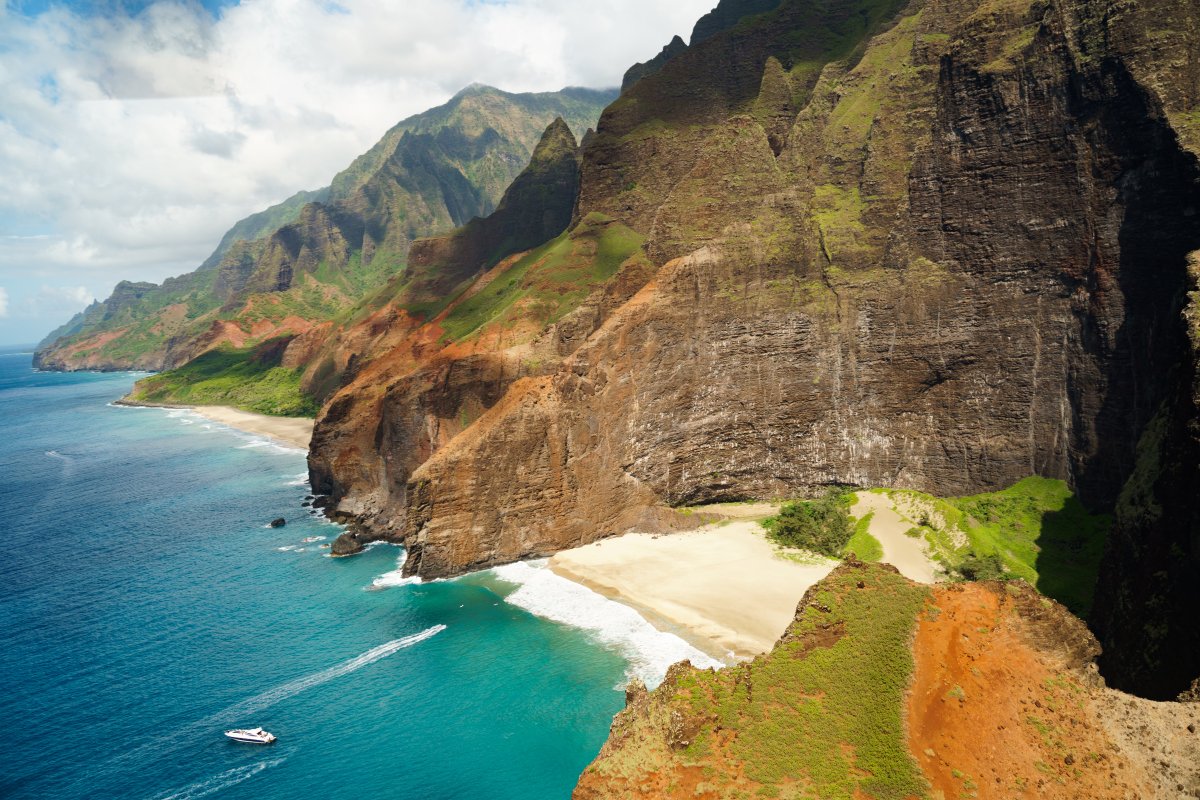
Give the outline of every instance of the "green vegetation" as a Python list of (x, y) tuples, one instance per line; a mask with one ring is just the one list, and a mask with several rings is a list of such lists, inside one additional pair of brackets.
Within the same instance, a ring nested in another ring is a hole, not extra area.
[(743, 764), (745, 777), (770, 787), (797, 781), (807, 790), (801, 795), (839, 800), (865, 795), (885, 800), (927, 796), (927, 787), (906, 745), (903, 720), (904, 696), (914, 664), (909, 644), (916, 618), (928, 596), (928, 591), (887, 570), (865, 565), (857, 568), (843, 567), (833, 572), (775, 650), (747, 665), (718, 672), (691, 671), (680, 679), (676, 697), (689, 703), (692, 715), (717, 719), (704, 725), (687, 752), (700, 756), (718, 747), (718, 737), (736, 732), (728, 750)]
[(981, 555), (972, 550), (959, 564), (958, 569), (961, 575), (967, 580), (974, 581), (1005, 580), (1013, 577), (1008, 571), (1003, 559), (996, 553)]
[(860, 560), (868, 562), (880, 562), (883, 557), (883, 549), (881, 544), (869, 531), (870, 523), (874, 515), (873, 511), (856, 520), (853, 534), (843, 550), (843, 555), (852, 554)]
[(915, 492), (889, 491), (893, 498), (909, 495), (934, 510), (917, 524), (940, 563), (970, 579), (1021, 578), (1035, 586), (1041, 593), (1066, 605), (1075, 614), (1085, 617), (1090, 610), (1095, 582), (1112, 518), (1088, 512), (1063, 481), (1031, 476), (1004, 490), (965, 497), (941, 499)]
[(625, 261), (637, 253), (643, 240), (641, 236), (625, 226), (597, 213), (591, 213), (578, 226), (530, 252), (515, 262), (477, 293), (457, 304), (441, 322), (445, 341), (462, 341), (486, 325), (495, 324), (510, 326), (523, 321), (531, 321), (539, 328), (556, 321), (578, 306), (592, 290), (610, 279)]
[(855, 532), (848, 510), (853, 501), (853, 495), (840, 489), (830, 489), (824, 497), (815, 500), (790, 502), (783, 505), (778, 515), (765, 520), (762, 524), (772, 539), (784, 546), (798, 548), (836, 558), (842, 555)]
[(279, 366), (278, 355), (283, 350), (277, 341), (261, 347), (243, 349), (221, 348), (204, 353), (178, 369), (158, 374), (138, 381), (129, 398), (141, 402), (195, 405), (229, 405), (260, 413), (281, 416), (315, 416), (319, 406), (314, 399), (304, 394), (300, 387), (300, 371)]
[(1077, 614), (1085, 617), (1090, 608), (1100, 561), (1111, 523), (1110, 516), (1090, 514), (1062, 481), (1030, 477), (1003, 491), (950, 500), (974, 522), (967, 530), (974, 551), (983, 556), (995, 553), (1013, 574), (1029, 581), (1044, 594), (1061, 602)]

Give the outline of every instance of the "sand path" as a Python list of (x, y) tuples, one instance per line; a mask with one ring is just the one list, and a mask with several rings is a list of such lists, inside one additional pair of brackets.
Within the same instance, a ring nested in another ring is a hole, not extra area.
[(923, 540), (905, 535), (916, 523), (899, 514), (895, 509), (891, 499), (887, 495), (864, 492), (858, 492), (858, 501), (850, 511), (859, 518), (870, 512), (874, 512), (869, 528), (870, 534), (876, 538), (882, 546), (884, 554), (882, 561), (894, 566), (907, 578), (922, 583), (934, 583), (936, 579), (936, 566), (929, 557)]
[(724, 660), (747, 658), (770, 650), (794, 617), (796, 608), (805, 591), (828, 574), (837, 562), (800, 563), (781, 555), (777, 547), (767, 539), (756, 521), (740, 520), (711, 525), (692, 532), (657, 535), (633, 533), (555, 554), (548, 564), (554, 572), (635, 608), (657, 627), (675, 633), (709, 654)]

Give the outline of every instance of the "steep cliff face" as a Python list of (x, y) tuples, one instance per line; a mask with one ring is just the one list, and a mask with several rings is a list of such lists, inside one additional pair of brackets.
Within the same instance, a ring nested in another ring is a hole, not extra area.
[[(313, 328), (346, 311), (404, 267), (410, 245), (416, 238), (445, 232), (493, 211), (504, 190), (527, 163), (544, 128), (558, 116), (583, 132), (615, 93), (574, 88), (555, 93), (516, 95), (474, 85), (441, 107), (403, 121), (334, 180), (330, 188), (300, 195), (239, 223), (198, 271), (147, 289), (122, 315), (92, 310), (62, 328), (38, 350), (37, 361), (43, 368), (173, 368), (214, 347), (246, 348), (273, 338), (309, 333), (306, 343), (312, 350)], [(295, 350), (292, 361), (304, 354)]]
[(612, 221), (595, 215), (559, 237), (570, 222), (578, 193), (579, 151), (570, 130), (560, 119), (547, 129), (526, 170), (514, 181), (492, 216), (475, 220), (450, 236), (415, 242), (406, 273), (374, 297), (361, 317), (330, 337), (310, 373), (314, 382), (343, 374), (345, 382), (319, 418), (309, 462), (314, 488), (335, 505), (341, 517), (369, 523), (374, 537), (401, 532), (408, 473), (497, 402), (515, 379), (552, 368), (571, 341), (578, 342), (589, 332), (585, 309), (619, 303), (646, 280), (639, 261), (621, 269), (642, 241)]
[(1196, 288), (1200, 283), (1200, 253), (1190, 256), (1191, 291), (1186, 316), (1192, 347), (1187, 357), (1171, 367), (1172, 390), (1141, 438), (1133, 472), (1117, 503), (1114, 526), (1099, 580), (1092, 620), (1105, 649), (1100, 663), (1108, 680), (1117, 687), (1158, 699), (1171, 699), (1200, 684), (1200, 630), (1195, 622), (1200, 614), (1200, 513), (1193, 494), (1200, 481), (1200, 381), (1197, 377), (1196, 354), (1200, 349)]
[[(948, 495), (997, 488), (1034, 473), (1068, 480), (1093, 506), (1111, 506), (1132, 468), (1137, 441), (1173, 388), (1171, 372), (1187, 355), (1182, 309), (1185, 254), (1197, 247), (1198, 165), (1177, 124), (1196, 98), (1195, 63), (1179, 36), (1155, 37), (1158, 27), (1194, 31), (1200, 10), (1190, 3), (990, 2), (931, 0), (910, 5), (872, 39), (852, 37), (889, 9), (852, 3), (787, 3), (687, 50), (610, 106), (584, 159), (579, 215), (601, 211), (646, 236), (645, 251), (661, 267), (654, 278), (552, 375), (515, 383), (501, 402), (415, 471), (409, 484), (405, 540), (414, 551), (405, 568), (431, 577), (609, 535), (658, 506), (790, 494), (824, 482), (911, 487)], [(770, 129), (790, 104), (799, 108), (777, 154)], [(833, 41), (825, 62), (814, 68), (811, 48)]]

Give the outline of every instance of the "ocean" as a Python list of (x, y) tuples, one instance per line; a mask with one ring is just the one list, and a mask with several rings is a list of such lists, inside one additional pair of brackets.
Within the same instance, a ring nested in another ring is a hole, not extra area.
[[(0, 797), (17, 798), (379, 798), (567, 799), (580, 772), (599, 751), (630, 675), (655, 683), (672, 661), (701, 655), (673, 636), (655, 631), (633, 611), (551, 574), (539, 564), (517, 564), (448, 581), (417, 583), (399, 578), (402, 549), (381, 544), (352, 559), (330, 559), (325, 549), (340, 529), (300, 506), (308, 490), (304, 453), (205, 420), (187, 411), (113, 407), (137, 377), (132, 374), (38, 373), (27, 354), (6, 353), (0, 357), (0, 502), (5, 519), (0, 565), (0, 718), (6, 731)], [(261, 725), (279, 738), (272, 746), (239, 745), (223, 738), (223, 729)], [(288, 525), (273, 530), (266, 523), (282, 515)]]

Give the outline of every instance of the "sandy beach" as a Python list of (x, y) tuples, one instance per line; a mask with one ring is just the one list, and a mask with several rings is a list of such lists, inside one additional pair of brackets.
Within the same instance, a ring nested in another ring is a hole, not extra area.
[(663, 535), (632, 533), (559, 553), (550, 558), (549, 567), (556, 573), (637, 609), (657, 627), (676, 633), (700, 649), (723, 660), (742, 659), (769, 651), (794, 617), (797, 605), (807, 589), (830, 573), (836, 562), (809, 559), (803, 563), (786, 557), (766, 537), (756, 521), (741, 519), (707, 526), (696, 531)]
[(285, 445), (307, 450), (311, 439), (314, 423), (314, 419), (293, 417), (278, 417), (259, 414), (225, 406), (192, 406), (188, 409), (210, 420), (250, 433), (265, 436)]

